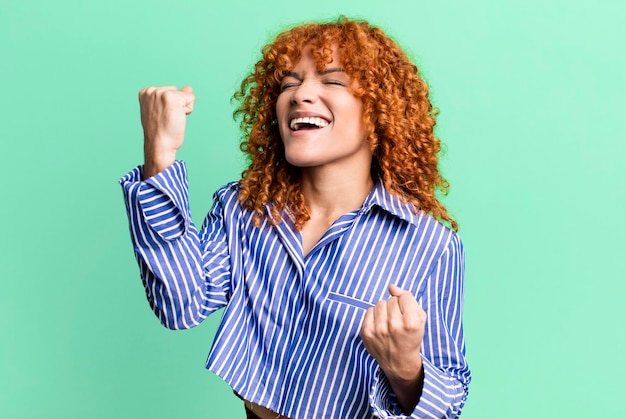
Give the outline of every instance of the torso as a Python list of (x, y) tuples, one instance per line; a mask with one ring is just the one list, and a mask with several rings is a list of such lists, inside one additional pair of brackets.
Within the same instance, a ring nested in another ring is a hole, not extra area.
[[(252, 412), (262, 419), (275, 419), (280, 411), (291, 417), (372, 417), (368, 398), (375, 379), (375, 365), (360, 342), (359, 329), (366, 310), (388, 295), (387, 286), (391, 277), (401, 287), (417, 295), (427, 285), (432, 264), (447, 247), (452, 235), (432, 218), (413, 211), (380, 187), (362, 209), (345, 214), (329, 228), (325, 224), (305, 223), (303, 237), (286, 222), (273, 226), (268, 221), (258, 228), (253, 226), (251, 212), (240, 210), (234, 188), (226, 189), (219, 197), (225, 219), (220, 226), (209, 227), (206, 241), (215, 255), (213, 270), (216, 279), (230, 278), (230, 298), (206, 366), (221, 377), (241, 396), (271, 408), (249, 405)], [(426, 293), (421, 304), (430, 305), (430, 294)], [(289, 214), (284, 213), (285, 220), (290, 221)], [(334, 396), (321, 398), (320, 393)], [(220, 257), (227, 261), (223, 267)]]

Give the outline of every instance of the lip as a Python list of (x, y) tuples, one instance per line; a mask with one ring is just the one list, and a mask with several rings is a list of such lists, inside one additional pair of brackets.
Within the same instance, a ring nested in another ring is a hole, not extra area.
[(295, 111), (291, 113), (288, 116), (287, 122), (289, 123), (292, 119), (298, 118), (311, 117), (317, 117), (323, 119), (329, 123), (330, 125), (331, 121), (332, 120), (328, 117), (322, 114), (313, 112), (299, 111)]
[[(327, 128), (331, 123), (331, 119), (323, 114), (314, 112), (306, 111), (294, 111), (289, 114), (286, 121), (287, 129), (291, 136), (298, 137), (303, 137), (311, 135), (311, 133), (318, 132)], [(293, 119), (298, 118), (305, 118), (303, 117), (315, 118), (313, 117), (319, 118), (324, 120), (329, 124), (323, 128), (319, 128), (315, 130), (299, 130), (295, 131), (290, 128), (290, 124)]]

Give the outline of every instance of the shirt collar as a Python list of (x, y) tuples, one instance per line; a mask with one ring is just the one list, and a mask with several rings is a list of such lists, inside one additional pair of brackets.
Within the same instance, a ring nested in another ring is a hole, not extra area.
[[(390, 193), (384, 186), (383, 181), (378, 181), (365, 200), (359, 212), (361, 214), (371, 211), (374, 205), (389, 213), (411, 224), (417, 224), (424, 214), (422, 211), (415, 212), (415, 206), (411, 203), (403, 203), (401, 199), (396, 195)], [(293, 224), (296, 220), (287, 207), (282, 213), (283, 220), (287, 219)], [(272, 202), (265, 204), (267, 216), (271, 219), (273, 218), (271, 214)]]
[(364, 202), (361, 211), (363, 213), (371, 211), (374, 205), (393, 215), (411, 224), (417, 224), (418, 222), (425, 214), (421, 211), (415, 211), (415, 207), (412, 203), (406, 202), (402, 202), (401, 198), (389, 192), (385, 187), (382, 181), (378, 181)]

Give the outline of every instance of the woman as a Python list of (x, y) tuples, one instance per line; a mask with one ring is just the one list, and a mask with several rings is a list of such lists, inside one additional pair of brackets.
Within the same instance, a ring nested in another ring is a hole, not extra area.
[(465, 402), (470, 373), (466, 362), (462, 323), (463, 251), (454, 222), (434, 194), (448, 188), (438, 169), (439, 140), (434, 136), (435, 117), (426, 86), (404, 52), (379, 29), (365, 22), (342, 19), (331, 23), (301, 25), (284, 32), (263, 49), (263, 56), (235, 95), (244, 136), (241, 147), (251, 160), (240, 181), (221, 187), (199, 232), (189, 217), (185, 165), (174, 158), (184, 139), (186, 114), (192, 113), (195, 97), (191, 88), (149, 87), (139, 93), (144, 134), (145, 163), (122, 178), (133, 243), (150, 305), (166, 328), (192, 328), (217, 309), (226, 306), (207, 364), (244, 400), (248, 417), (331, 418), (410, 417), (458, 417)]

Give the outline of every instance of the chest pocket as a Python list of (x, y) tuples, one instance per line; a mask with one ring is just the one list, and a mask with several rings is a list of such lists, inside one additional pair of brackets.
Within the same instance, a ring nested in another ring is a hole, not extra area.
[(333, 292), (330, 292), (327, 297), (328, 300), (334, 301), (365, 310), (366, 310), (374, 306), (372, 303), (350, 296)]

